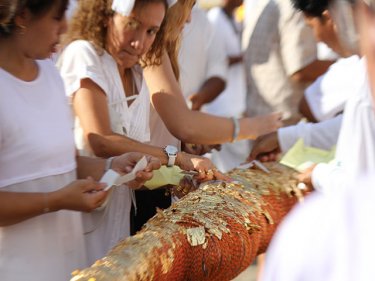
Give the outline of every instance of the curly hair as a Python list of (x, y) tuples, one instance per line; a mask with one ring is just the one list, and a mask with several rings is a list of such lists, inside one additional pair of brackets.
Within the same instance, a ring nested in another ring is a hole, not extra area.
[[(85, 40), (91, 42), (100, 54), (106, 49), (106, 39), (108, 28), (108, 19), (114, 15), (114, 12), (111, 7), (112, 5), (112, 0), (86, 0), (84, 1), (79, 1), (79, 4), (68, 27), (68, 31), (64, 37), (63, 44), (65, 46), (76, 40)], [(147, 66), (151, 65), (160, 64), (164, 46), (164, 20), (148, 53), (142, 58), (141, 62), (143, 66)], [(134, 9), (142, 8), (143, 5), (150, 3), (160, 2), (164, 3), (167, 9), (166, 0), (136, 0)]]

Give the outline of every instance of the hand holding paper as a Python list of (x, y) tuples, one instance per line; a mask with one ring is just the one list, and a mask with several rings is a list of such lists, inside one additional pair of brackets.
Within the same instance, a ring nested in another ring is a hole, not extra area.
[[(127, 183), (130, 188), (137, 188), (143, 185), (145, 181), (151, 179), (153, 174), (152, 171), (160, 167), (160, 161), (154, 157), (148, 156), (147, 157), (142, 154), (138, 153), (127, 153), (115, 158), (113, 162), (113, 169), (108, 170), (102, 177), (101, 181), (107, 184), (106, 191), (113, 186), (118, 186)], [(126, 173), (123, 175), (119, 174), (121, 173)]]

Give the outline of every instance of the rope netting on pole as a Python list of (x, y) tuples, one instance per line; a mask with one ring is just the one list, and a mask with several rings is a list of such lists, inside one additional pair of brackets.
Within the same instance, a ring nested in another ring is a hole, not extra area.
[(259, 169), (235, 169), (227, 174), (234, 179), (233, 183), (216, 181), (205, 183), (197, 190), (188, 194), (169, 208), (158, 212), (137, 234), (121, 241), (104, 257), (88, 268), (74, 273), (73, 281), (99, 281), (122, 280), (132, 281), (149, 280), (171, 280), (175, 281), (184, 280), (230, 280), (234, 278), (249, 266), (259, 254), (264, 253), (276, 228), (282, 219), (298, 200), (303, 198), (302, 192), (298, 189), (294, 171), (277, 163), (270, 163), (266, 165), (271, 172), (270, 175)]

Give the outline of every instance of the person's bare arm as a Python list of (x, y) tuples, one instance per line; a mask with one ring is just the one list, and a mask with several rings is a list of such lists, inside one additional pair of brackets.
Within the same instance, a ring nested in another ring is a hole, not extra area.
[[(128, 152), (139, 152), (153, 156), (159, 159), (162, 164), (167, 164), (168, 160), (167, 156), (163, 148), (142, 143), (122, 135), (116, 134), (111, 130), (106, 97), (101, 88), (88, 78), (81, 82), (81, 88), (74, 94), (73, 104), (74, 110), (79, 119), (85, 135), (86, 139), (96, 156), (107, 158), (113, 156), (121, 155)], [(178, 152), (176, 160), (176, 165), (186, 170), (195, 169), (207, 170), (213, 168), (213, 165), (209, 159), (180, 152)], [(92, 171), (88, 172), (79, 172), (79, 176), (91, 175), (95, 174), (95, 170), (98, 171), (95, 165), (100, 165), (99, 162), (92, 164)], [(87, 167), (85, 164), (81, 167)], [(184, 100), (185, 108), (186, 105)]]
[(327, 70), (335, 61), (316, 60), (306, 66), (293, 74), (292, 74), (291, 78), (296, 82), (301, 83), (305, 83), (312, 82), (317, 79), (320, 75), (324, 74)]
[(14, 192), (0, 191), (0, 226), (9, 226), (46, 213), (64, 209), (82, 211), (90, 211), (100, 206), (101, 203), (105, 200), (107, 193), (102, 190), (104, 186), (90, 179), (86, 179), (84, 180), (77, 180), (53, 192), (39, 193), (29, 192), (25, 193), (19, 192)]
[(309, 105), (305, 97), (306, 96), (303, 96), (299, 104), (299, 111), (309, 122), (313, 122), (314, 123), (318, 122), (318, 121), (315, 117), (311, 110)]
[[(150, 93), (152, 102), (157, 111), (170, 132), (177, 138), (185, 142), (190, 143), (204, 144), (223, 143), (232, 141), (234, 126), (232, 120), (228, 118), (214, 116), (196, 111), (189, 110), (187, 106), (178, 83), (175, 77), (167, 54), (163, 54), (162, 64), (158, 66), (149, 67), (145, 69), (144, 74)], [(242, 118), (240, 121), (240, 131), (237, 140), (246, 139), (253, 139), (260, 135), (274, 131), (281, 125), (280, 116), (278, 113), (273, 115), (261, 116), (250, 118)]]
[(102, 89), (90, 79), (85, 79), (81, 81), (81, 88), (74, 94), (73, 105), (74, 111), (79, 119), (86, 141), (96, 156), (106, 158), (113, 156), (120, 155), (127, 152), (136, 151), (155, 156), (161, 160), (163, 164), (167, 163), (167, 158), (162, 148), (149, 145), (139, 142), (126, 136), (114, 133), (111, 129), (106, 96)]
[(202, 106), (215, 100), (222, 92), (225, 89), (226, 83), (222, 78), (218, 77), (211, 77), (205, 81), (201, 87), (198, 92), (190, 96), (189, 99), (192, 103), (192, 110), (200, 110)]

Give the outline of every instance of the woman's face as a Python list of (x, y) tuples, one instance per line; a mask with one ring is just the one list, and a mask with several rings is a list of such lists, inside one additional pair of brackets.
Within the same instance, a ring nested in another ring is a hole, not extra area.
[(20, 35), (18, 37), (21, 43), (22, 49), (26, 57), (34, 59), (44, 59), (50, 57), (52, 53), (57, 51), (57, 47), (59, 43), (60, 37), (67, 29), (67, 24), (64, 13), (62, 16), (56, 4), (46, 13), (40, 18), (35, 18), (27, 11), (23, 14), (22, 19), (16, 19), (19, 23), (20, 29), (15, 31)]
[(119, 14), (115, 13), (113, 17), (109, 19), (107, 36), (106, 49), (116, 61), (119, 66), (126, 69), (134, 66), (145, 53), (149, 50), (155, 39), (156, 35), (159, 30), (165, 15), (165, 5), (161, 2), (154, 3), (148, 3), (139, 8), (134, 9), (130, 16), (126, 17)]

